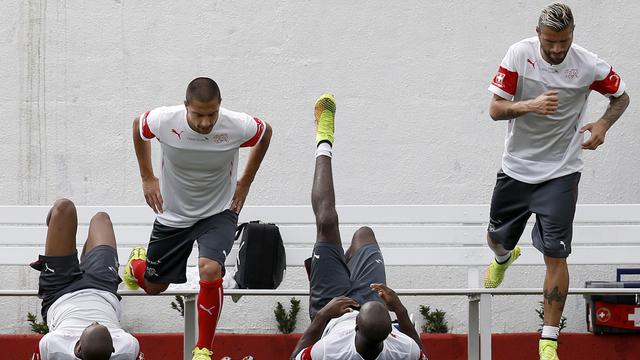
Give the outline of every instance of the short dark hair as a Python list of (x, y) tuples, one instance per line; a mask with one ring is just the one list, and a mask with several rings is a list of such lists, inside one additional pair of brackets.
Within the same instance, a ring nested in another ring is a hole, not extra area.
[(208, 102), (216, 99), (220, 100), (221, 96), (220, 89), (215, 81), (209, 78), (205, 77), (199, 77), (192, 80), (189, 84), (186, 91), (186, 102), (188, 103), (195, 100), (202, 102)]

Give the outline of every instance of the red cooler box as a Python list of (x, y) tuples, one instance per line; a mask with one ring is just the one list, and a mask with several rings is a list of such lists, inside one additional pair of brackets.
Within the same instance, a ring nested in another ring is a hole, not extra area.
[[(585, 295), (588, 330), (596, 334), (640, 333), (640, 295)], [(640, 281), (622, 281), (621, 277), (624, 275), (640, 275), (640, 269), (617, 269), (616, 282), (598, 281), (587, 281), (584, 285), (588, 288), (639, 288), (640, 293)]]

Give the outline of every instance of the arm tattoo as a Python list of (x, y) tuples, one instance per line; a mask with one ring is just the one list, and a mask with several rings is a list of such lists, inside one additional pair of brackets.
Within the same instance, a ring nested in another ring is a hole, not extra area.
[(563, 294), (563, 293), (559, 291), (558, 287), (557, 286), (549, 293), (545, 288), (544, 293), (544, 297), (547, 302), (549, 305), (553, 305), (554, 301), (558, 302), (562, 305), (564, 305), (566, 299), (567, 293)]
[(602, 118), (610, 128), (618, 119), (619, 119), (626, 109), (629, 104), (629, 97), (626, 92), (617, 98), (611, 98), (610, 102)]
[(501, 115), (506, 118), (510, 119), (514, 119), (522, 115), (524, 115), (523, 114), (517, 111), (512, 109), (513, 108), (508, 108), (503, 111)]

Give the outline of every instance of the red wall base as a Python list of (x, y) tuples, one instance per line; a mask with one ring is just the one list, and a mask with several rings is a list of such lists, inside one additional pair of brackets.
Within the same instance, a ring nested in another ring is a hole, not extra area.
[[(640, 335), (601, 335), (566, 333), (560, 336), (559, 357), (563, 360), (640, 360)], [(226, 355), (235, 360), (239, 360), (248, 355), (252, 355), (256, 360), (268, 360), (287, 359), (301, 334), (281, 335), (249, 334), (218, 334), (215, 341), (215, 354), (213, 359), (217, 360)], [(518, 334), (494, 334), (492, 340), (493, 360), (538, 360), (537, 349), (538, 333), (520, 333)], [(182, 334), (137, 334), (145, 360), (173, 360), (180, 359), (182, 352)], [(422, 335), (430, 360), (467, 360), (467, 335), (447, 334)], [(0, 335), (0, 360), (28, 360), (36, 348), (40, 335)]]

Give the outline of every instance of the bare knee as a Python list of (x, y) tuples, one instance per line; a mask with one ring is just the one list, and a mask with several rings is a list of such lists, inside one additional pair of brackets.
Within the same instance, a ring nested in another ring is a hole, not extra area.
[(217, 261), (205, 258), (199, 258), (199, 272), (201, 280), (210, 281), (221, 278), (222, 276), (222, 267)]
[(346, 258), (349, 259), (361, 248), (367, 245), (372, 244), (377, 244), (374, 232), (369, 226), (364, 226), (355, 231), (350, 246), (345, 254)]
[(337, 213), (334, 208), (333, 210), (329, 210), (319, 211), (316, 215), (316, 222), (318, 229), (332, 229), (338, 227), (338, 217)]
[(544, 259), (547, 269), (554, 270), (566, 269), (567, 267), (567, 263), (566, 258), (555, 258), (547, 256), (544, 256)]
[(375, 239), (375, 234), (371, 228), (367, 226), (363, 226), (358, 229), (354, 234), (352, 240), (352, 244), (354, 243), (363, 245), (370, 244), (376, 244), (377, 242), (376, 237)]
[(76, 209), (74, 204), (70, 199), (62, 198), (55, 201), (47, 216), (46, 223), (48, 226), (52, 217), (64, 219), (71, 218), (76, 219), (77, 215)]
[(145, 292), (149, 295), (157, 295), (163, 292), (168, 288), (169, 284), (159, 283), (154, 283), (146, 282), (145, 287)]
[(91, 223), (97, 223), (95, 222), (104, 223), (107, 225), (112, 226), (110, 216), (105, 212), (98, 212), (91, 218)]

